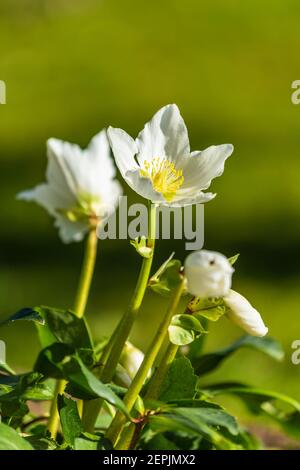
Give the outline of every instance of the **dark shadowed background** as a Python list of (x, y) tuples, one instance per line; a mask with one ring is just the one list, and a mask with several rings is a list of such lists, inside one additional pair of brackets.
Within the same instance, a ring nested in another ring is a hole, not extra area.
[[(62, 245), (49, 215), (36, 205), (15, 201), (15, 193), (43, 181), (46, 165), (45, 142), (48, 137), (56, 137), (86, 146), (93, 135), (109, 124), (126, 129), (134, 137), (159, 107), (174, 102), (179, 106), (188, 126), (192, 150), (201, 149), (209, 145), (232, 142), (236, 150), (227, 163), (224, 175), (213, 182), (212, 188), (219, 196), (205, 207), (205, 247), (223, 252), (228, 256), (241, 252), (234, 277), (234, 287), (249, 298), (262, 314), (272, 336), (280, 340), (286, 352), (286, 360), (278, 365), (259, 353), (244, 350), (238, 353), (208, 379), (241, 380), (285, 392), (300, 400), (300, 366), (291, 365), (291, 341), (300, 338), (299, 286), (300, 194), (300, 107), (291, 103), (291, 82), (300, 78), (299, 41), (300, 4), (298, 0), (243, 0), (216, 0), (212, 3), (193, 0), (138, 1), (106, 0), (65, 1), (53, 0), (2, 0), (0, 6), (0, 41), (1, 47), (0, 78), (7, 84), (7, 104), (0, 106), (0, 227), (0, 318), (5, 317), (23, 307), (43, 304), (67, 307), (72, 306), (81, 260), (83, 244)], [(87, 314), (97, 337), (108, 334), (123, 311), (133, 289), (140, 261), (128, 241), (104, 241), (101, 245)], [(30, 367), (38, 347), (34, 326), (24, 323), (1, 329), (1, 338), (7, 342), (7, 360), (20, 371)], [(145, 348), (163, 311), (158, 296), (148, 293), (132, 338), (138, 346)], [(213, 326), (206, 345), (207, 350), (226, 345), (242, 332), (223, 319)], [(184, 257), (184, 243), (158, 243), (156, 266), (175, 248), (177, 257)], [(132, 201), (141, 200), (123, 183), (124, 189)]]

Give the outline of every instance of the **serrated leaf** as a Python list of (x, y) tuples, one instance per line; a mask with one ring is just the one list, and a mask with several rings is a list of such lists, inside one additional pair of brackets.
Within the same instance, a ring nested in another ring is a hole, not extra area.
[(0, 450), (34, 450), (30, 443), (26, 441), (23, 437), (20, 436), (18, 432), (4, 423), (0, 423)]
[(75, 440), (83, 431), (83, 427), (81, 421), (78, 411), (76, 402), (70, 398), (68, 398), (64, 395), (58, 395), (57, 399), (57, 403), (61, 424), (64, 438), (65, 442), (74, 448)]
[(188, 359), (184, 357), (179, 358), (174, 360), (169, 368), (169, 369), (163, 382), (159, 399), (164, 402), (166, 402), (181, 399), (193, 398), (195, 391), (197, 381), (197, 377), (194, 373), (193, 367)]

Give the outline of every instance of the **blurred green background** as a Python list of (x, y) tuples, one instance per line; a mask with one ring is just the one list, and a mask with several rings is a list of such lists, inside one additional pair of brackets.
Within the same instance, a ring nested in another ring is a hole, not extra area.
[[(234, 287), (249, 298), (262, 314), (272, 336), (280, 340), (286, 352), (286, 360), (280, 365), (257, 353), (244, 350), (238, 353), (208, 379), (241, 380), (285, 392), (300, 400), (300, 366), (291, 365), (291, 341), (300, 338), (299, 290), (300, 188), (299, 180), (300, 166), (300, 107), (291, 103), (291, 82), (300, 78), (299, 41), (300, 4), (298, 0), (243, 0), (217, 0), (213, 2), (193, 0), (137, 1), (97, 0), (2, 0), (0, 6), (1, 79), (7, 83), (7, 104), (0, 107), (0, 193), (1, 207), (0, 254), (0, 317), (4, 318), (23, 307), (44, 304), (66, 307), (72, 306), (81, 262), (82, 244), (62, 245), (47, 213), (37, 206), (15, 201), (15, 193), (43, 181), (46, 165), (45, 140), (52, 136), (86, 145), (94, 134), (109, 124), (124, 128), (134, 136), (159, 107), (174, 101), (179, 106), (188, 126), (192, 150), (200, 149), (212, 144), (231, 142), (235, 145), (235, 152), (228, 162), (223, 176), (213, 182), (212, 188), (219, 196), (205, 207), (205, 247), (231, 255), (241, 252), (234, 277)], [(100, 247), (95, 278), (88, 308), (88, 316), (97, 337), (108, 334), (122, 313), (134, 286), (140, 260), (127, 241), (103, 241)], [(7, 343), (7, 357), (10, 364), (20, 370), (30, 368), (38, 348), (34, 327), (25, 323), (2, 328), (0, 335)], [(146, 347), (163, 311), (158, 297), (149, 292), (132, 337), (138, 346)], [(212, 327), (206, 346), (207, 350), (226, 345), (243, 332), (223, 319)], [(158, 242), (156, 266), (175, 248), (177, 256), (184, 257), (184, 243)], [(132, 200), (139, 200), (124, 184), (124, 189)]]

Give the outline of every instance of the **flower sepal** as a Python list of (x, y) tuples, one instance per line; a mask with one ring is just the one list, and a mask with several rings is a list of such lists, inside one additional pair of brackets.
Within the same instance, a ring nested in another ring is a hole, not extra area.
[(144, 258), (151, 258), (153, 255), (153, 248), (147, 246), (147, 240), (145, 236), (141, 236), (143, 237), (138, 237), (134, 240), (132, 240), (130, 241), (131, 245), (135, 248), (138, 254)]
[(222, 298), (207, 298), (209, 299), (196, 298), (192, 298), (187, 307), (187, 310), (198, 318), (199, 317), (203, 317), (209, 320), (214, 322), (218, 320), (226, 313), (227, 309), (226, 305)]

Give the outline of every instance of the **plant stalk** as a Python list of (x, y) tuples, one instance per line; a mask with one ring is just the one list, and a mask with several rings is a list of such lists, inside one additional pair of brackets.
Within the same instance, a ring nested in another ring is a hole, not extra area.
[[(132, 329), (135, 320), (139, 312), (145, 293), (147, 287), (152, 265), (156, 234), (156, 205), (150, 203), (148, 215), (148, 236), (147, 247), (151, 248), (152, 252), (150, 258), (144, 258), (142, 264), (139, 276), (134, 293), (127, 309), (124, 315), (113, 334), (114, 340), (107, 358), (100, 378), (103, 383), (108, 383), (112, 380), (123, 349)], [(93, 432), (96, 420), (101, 408), (103, 399), (97, 399), (85, 403), (83, 414), (83, 424), (85, 431)]]
[[(83, 317), (87, 303), (95, 266), (97, 251), (97, 239), (96, 228), (92, 228), (89, 233), (86, 241), (85, 250), (81, 271), (77, 292), (74, 305), (74, 311), (79, 318)], [(57, 396), (63, 393), (66, 384), (65, 380), (58, 380), (55, 387), (54, 396), (51, 403), (49, 419), (47, 427), (53, 438), (56, 438), (59, 422), (59, 417), (57, 407)], [(79, 410), (82, 409), (82, 404), (79, 400), (78, 405)]]
[[(124, 398), (124, 403), (130, 413), (140, 392), (149, 372), (152, 367), (163, 344), (170, 323), (172, 318), (175, 314), (184, 288), (184, 280), (182, 279), (174, 293), (170, 304), (165, 316), (162, 321), (154, 337), (141, 365), (130, 386)], [(115, 447), (119, 436), (123, 428), (127, 418), (119, 412), (117, 412), (106, 434), (106, 438), (110, 440)]]

